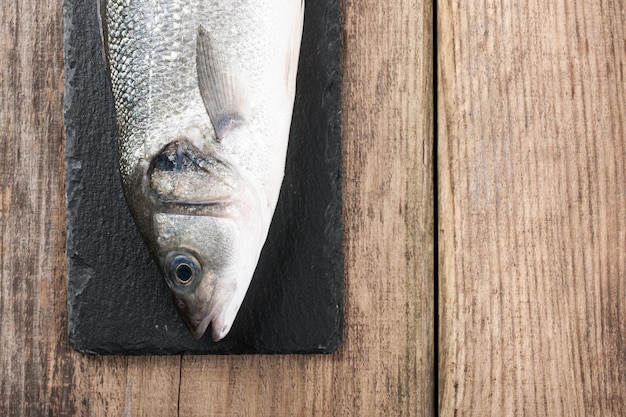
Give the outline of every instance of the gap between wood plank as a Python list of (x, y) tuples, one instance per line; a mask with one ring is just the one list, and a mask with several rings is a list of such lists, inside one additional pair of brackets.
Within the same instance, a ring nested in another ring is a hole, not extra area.
[(178, 388), (177, 409), (177, 416), (180, 417), (180, 404), (181, 396), (182, 376), (183, 356), (184, 355), (179, 355), (179, 379)]
[(434, 416), (439, 417), (439, 318), (439, 247), (438, 243), (439, 225), (438, 177), (438, 88), (437, 84), (438, 78), (438, 70), (437, 59), (438, 55), (437, 44), (437, 1), (435, 0), (432, 5), (433, 11), (432, 33), (433, 33), (432, 57), (433, 73), (433, 148), (432, 152), (433, 180), (433, 278), (433, 336), (434, 384), (433, 382), (434, 398), (433, 403), (435, 407)]

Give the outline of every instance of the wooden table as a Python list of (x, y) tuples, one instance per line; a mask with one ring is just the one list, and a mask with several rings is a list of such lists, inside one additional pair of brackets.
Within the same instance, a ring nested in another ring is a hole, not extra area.
[(87, 357), (72, 351), (66, 340), (66, 298), (63, 97), (63, 21), (61, 1), (17, 0), (0, 4), (0, 133), (3, 143), (0, 189), (0, 415), (13, 416), (514, 416), (621, 416), (626, 414), (626, 90), (626, 3), (604, 1), (500, 2), (343, 0), (342, 9), (344, 214), (346, 267), (346, 337), (338, 353), (328, 356), (160, 357)]

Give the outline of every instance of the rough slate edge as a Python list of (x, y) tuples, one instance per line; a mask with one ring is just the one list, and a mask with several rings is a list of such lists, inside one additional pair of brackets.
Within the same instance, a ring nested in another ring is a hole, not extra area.
[(80, 352), (98, 354), (134, 354), (331, 353), (337, 349), (343, 337), (343, 262), (341, 208), (340, 91), (339, 46), (339, 3), (335, 0), (307, 2), (297, 95), (287, 160), (286, 174), (277, 209), (263, 253), (244, 303), (229, 335), (217, 344), (211, 342), (209, 332), (200, 340), (194, 340), (178, 317), (162, 277), (146, 249), (125, 205), (117, 172), (116, 135), (112, 98), (107, 86), (96, 17), (96, 2), (92, 0), (64, 0), (65, 43), (65, 97), (68, 285), (68, 331), (70, 344)]

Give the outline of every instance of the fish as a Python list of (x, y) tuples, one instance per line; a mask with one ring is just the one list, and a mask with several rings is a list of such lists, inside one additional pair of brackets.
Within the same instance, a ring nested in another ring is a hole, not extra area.
[(201, 338), (210, 326), (212, 340), (217, 343), (228, 334), (247, 292), (271, 224), (282, 183), (295, 95), (296, 80), (304, 18), (304, 0), (97, 0), (105, 61), (113, 98), (118, 134), (119, 173), (126, 202), (147, 247), (159, 266), (179, 314), (194, 338)]

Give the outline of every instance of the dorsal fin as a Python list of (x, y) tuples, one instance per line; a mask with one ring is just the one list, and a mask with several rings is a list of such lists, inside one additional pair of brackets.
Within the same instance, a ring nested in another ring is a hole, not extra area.
[(241, 79), (237, 74), (235, 66), (230, 64), (228, 58), (218, 49), (214, 48), (209, 34), (201, 25), (198, 29), (197, 41), (196, 60), (198, 83), (201, 96), (216, 134), (216, 139), (219, 143), (233, 129), (247, 123), (247, 110), (244, 89)]

